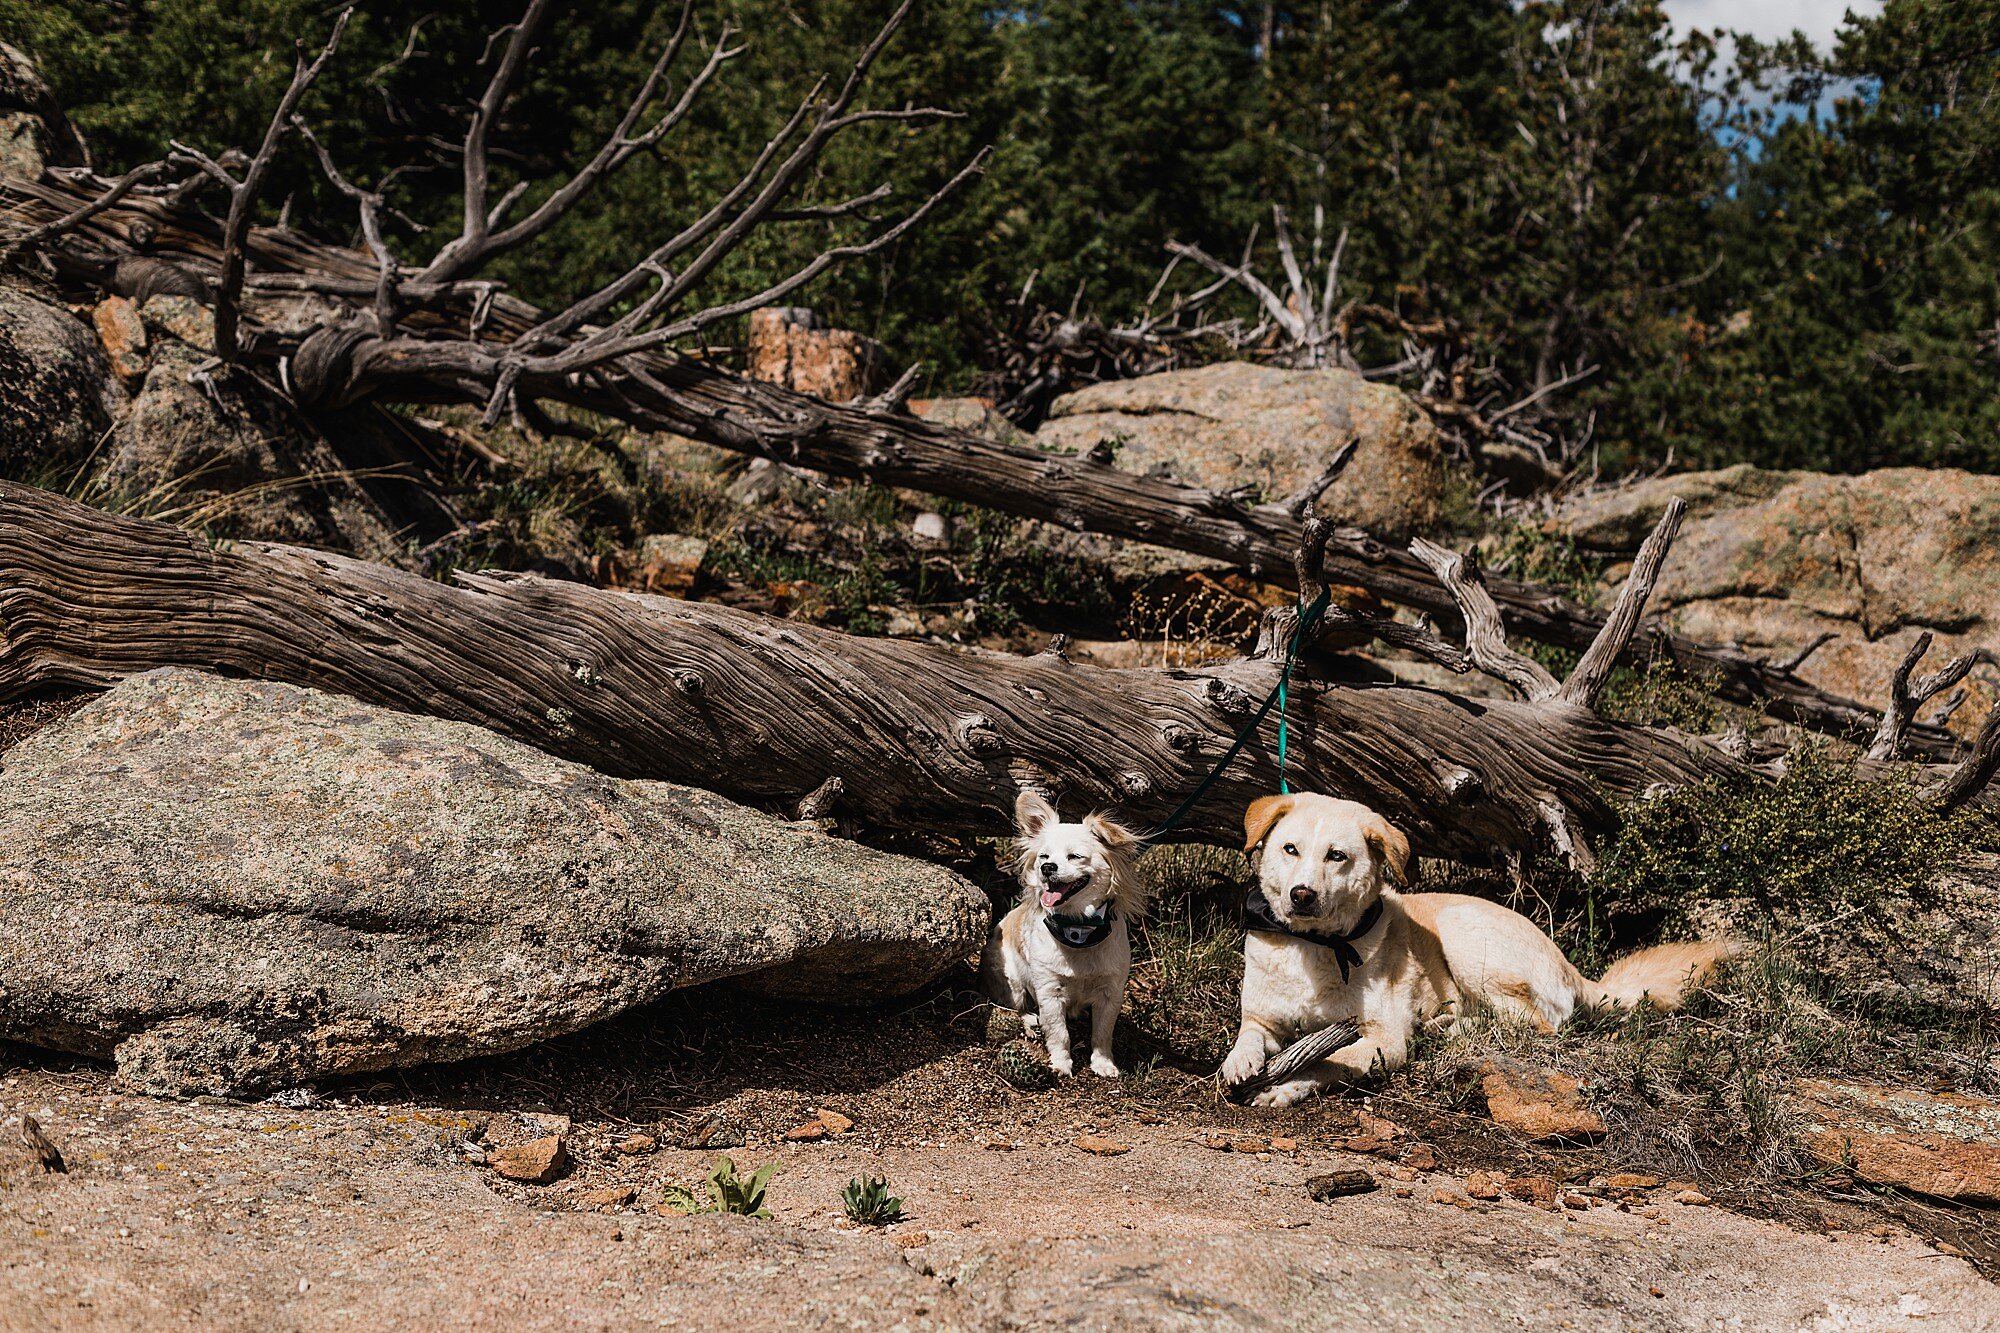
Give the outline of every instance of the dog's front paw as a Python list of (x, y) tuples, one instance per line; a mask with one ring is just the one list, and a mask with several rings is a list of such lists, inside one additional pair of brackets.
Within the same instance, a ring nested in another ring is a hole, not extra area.
[(1069, 1053), (1065, 1052), (1061, 1053), (1051, 1052), (1049, 1060), (1050, 1067), (1058, 1076), (1069, 1077), (1073, 1075), (1074, 1069), (1073, 1059)]
[(1110, 1056), (1099, 1054), (1093, 1054), (1090, 1064), (1091, 1071), (1098, 1076), (1108, 1078), (1118, 1078), (1121, 1072), (1115, 1062)]
[(1296, 1105), (1315, 1095), (1320, 1089), (1319, 1084), (1311, 1080), (1301, 1079), (1280, 1084), (1259, 1093), (1251, 1099), (1250, 1106), (1269, 1108), (1281, 1108)]
[(1230, 1053), (1221, 1068), (1220, 1074), (1224, 1084), (1232, 1087), (1244, 1083), (1256, 1075), (1265, 1065), (1267, 1058), (1261, 1050), (1240, 1047)]

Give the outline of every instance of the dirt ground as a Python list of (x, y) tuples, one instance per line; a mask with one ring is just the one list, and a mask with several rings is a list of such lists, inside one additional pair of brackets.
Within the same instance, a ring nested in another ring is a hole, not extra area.
[[(1478, 1118), (1377, 1100), (1333, 1100), (1281, 1114), (1230, 1107), (1199, 1077), (1170, 1069), (1021, 1093), (999, 1078), (982, 1016), (944, 990), (889, 1011), (782, 1010), (724, 994), (692, 995), (511, 1057), (336, 1086), (264, 1103), (169, 1103), (117, 1092), (102, 1069), (0, 1047), (0, 1124), (30, 1112), (67, 1156), (68, 1174), (43, 1173), (24, 1160), (11, 1128), (0, 1150), (0, 1329), (608, 1329), (634, 1327), (1155, 1328), (2000, 1329), (2000, 1293), (1969, 1264), (1864, 1208), (1766, 1207), (1790, 1221), (1673, 1200), (1673, 1182), (1620, 1194), (1590, 1151), (1526, 1148)], [(745, 1167), (777, 1161), (769, 1220), (657, 1213), (667, 1183), (699, 1184), (717, 1150), (681, 1146), (703, 1136)], [(486, 1145), (528, 1134), (522, 1116), (568, 1117), (571, 1171), (547, 1186), (509, 1182), (472, 1159)], [(859, 1229), (842, 1217), (839, 1193), (850, 1177), (880, 1175), (905, 1202), (906, 1221)], [(1465, 1190), (1476, 1165), (1555, 1184), (1569, 1201), (1472, 1200)], [(1306, 1178), (1337, 1169), (1363, 1169), (1379, 1182), (1372, 1192), (1315, 1203)], [(825, 1109), (854, 1122), (845, 1133), (803, 1143), (783, 1138)], [(1218, 1151), (1210, 1136), (1251, 1147), (1295, 1139), (1294, 1151)], [(1075, 1146), (1087, 1134), (1130, 1150), (1106, 1157)]]

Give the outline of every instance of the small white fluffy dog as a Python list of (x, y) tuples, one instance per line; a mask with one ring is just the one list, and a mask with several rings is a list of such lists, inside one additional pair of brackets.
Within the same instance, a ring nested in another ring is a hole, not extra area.
[(1112, 1036), (1129, 978), (1131, 958), (1129, 925), (1146, 910), (1145, 889), (1131, 867), (1140, 837), (1103, 815), (1094, 814), (1077, 823), (1062, 822), (1053, 806), (1040, 793), (1024, 790), (1016, 801), (1018, 872), (1025, 891), (1022, 900), (993, 927), (982, 962), (982, 986), (994, 1002), (1022, 1013), (1026, 1031), (1043, 1039), (1052, 1068), (1062, 1076), (1074, 1073), (1067, 1019), (1087, 1007), (1091, 1012), (1091, 1071), (1106, 1078), (1120, 1074), (1112, 1053)]
[(1727, 941), (1661, 945), (1627, 956), (1595, 983), (1581, 974), (1548, 936), (1524, 916), (1490, 901), (1457, 894), (1404, 894), (1388, 886), (1405, 884), (1411, 850), (1404, 834), (1367, 806), (1318, 795), (1296, 794), (1258, 799), (1245, 813), (1246, 846), (1258, 878), (1245, 910), (1253, 920), (1246, 936), (1241, 1031), (1220, 1072), (1230, 1086), (1249, 1080), (1280, 1050), (1304, 1034), (1347, 1019), (1361, 1027), (1360, 1040), (1252, 1100), (1258, 1106), (1290, 1106), (1334, 1084), (1355, 1082), (1404, 1066), (1411, 1034), (1419, 1022), (1449, 1022), (1471, 1002), (1551, 1031), (1578, 1008), (1629, 1007), (1645, 1001), (1669, 1011), (1739, 947)]

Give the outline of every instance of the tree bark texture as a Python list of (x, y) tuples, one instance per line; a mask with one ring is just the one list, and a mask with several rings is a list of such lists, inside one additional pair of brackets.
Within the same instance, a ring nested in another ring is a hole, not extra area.
[[(838, 777), (837, 814), (882, 830), (1003, 834), (1018, 786), (1032, 782), (1062, 794), (1071, 809), (1111, 805), (1142, 828), (1162, 819), (1208, 774), (1276, 680), (1276, 665), (1256, 658), (1202, 670), (1107, 670), (1072, 664), (1053, 652), (1028, 658), (850, 635), (728, 608), (519, 576), (462, 575), (459, 587), (346, 557), (272, 544), (209, 545), (199, 536), (160, 522), (106, 514), (37, 489), (0, 481), (0, 698), (45, 685), (105, 685), (132, 673), (174, 664), (313, 686), (408, 711), (478, 723), (615, 774), (670, 779), (786, 810)], [(1614, 722), (1561, 701), (1472, 700), (1428, 689), (1297, 681), (1291, 697), (1293, 783), (1369, 802), (1410, 831), (1421, 853), (1492, 863), (1536, 848), (1555, 808), (1591, 832), (1611, 826), (1610, 800), (1742, 770), (1707, 743)], [(1247, 801), (1275, 790), (1275, 713), (1175, 835), (1234, 842)]]

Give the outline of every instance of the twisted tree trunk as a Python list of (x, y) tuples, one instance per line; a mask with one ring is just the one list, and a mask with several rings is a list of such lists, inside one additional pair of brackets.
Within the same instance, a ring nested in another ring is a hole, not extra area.
[[(618, 774), (664, 778), (787, 808), (841, 778), (836, 812), (877, 829), (1001, 833), (1019, 784), (1037, 782), (1082, 803), (1114, 805), (1139, 826), (1161, 820), (1213, 767), (1276, 679), (1273, 663), (1254, 659), (1203, 670), (1106, 670), (1071, 664), (1052, 652), (1028, 658), (853, 636), (726, 608), (523, 577), (462, 575), (460, 588), (340, 556), (272, 544), (215, 547), (174, 526), (98, 512), (37, 489), (0, 482), (0, 698), (46, 683), (101, 685), (156, 666), (191, 666), (318, 687), (397, 708), (478, 723)], [(1370, 803), (1410, 830), (1421, 852), (1489, 863), (1528, 852), (1554, 835), (1609, 826), (1608, 800), (1742, 770), (1710, 745), (1611, 721), (1563, 699), (1518, 704), (1402, 687), (1355, 688), (1301, 681), (1293, 693), (1293, 781)], [(1176, 835), (1234, 840), (1246, 802), (1275, 788), (1273, 716)]]
[[(1143, 541), (1229, 561), (1277, 582), (1293, 582), (1290, 557), (1301, 536), (1296, 503), (1249, 505), (1227, 494), (1121, 471), (1106, 459), (1020, 450), (910, 416), (893, 399), (840, 405), (732, 376), (700, 361), (649, 350), (621, 358), (604, 372), (513, 379), (516, 398), (570, 404), (744, 453), (774, 458), (832, 474), (921, 490), (1072, 528)], [(276, 228), (251, 228), (246, 241), (252, 275), (245, 297), (249, 356), (279, 363), (302, 406), (331, 406), (362, 400), (487, 402), (501, 379), (509, 341), (544, 321), (544, 313), (485, 284), (462, 283), (406, 314), (395, 338), (376, 336), (362, 314), (379, 283), (378, 265), (366, 256)], [(132, 194), (51, 235), (42, 246), (69, 273), (123, 292), (211, 290), (222, 267), (222, 241), (214, 224), (163, 198)], [(1773, 718), (1836, 734), (1861, 736), (1876, 729), (1879, 711), (1809, 686), (1786, 665), (1686, 639), (1648, 620), (1624, 647), (1625, 660), (1669, 659), (1731, 701), (1762, 704)], [(1325, 564), (1328, 577), (1453, 623), (1458, 610), (1451, 596), (1414, 557), (1353, 528), (1335, 531)], [(1497, 578), (1488, 584), (1513, 633), (1581, 651), (1595, 642), (1605, 617), (1543, 587)], [(0, 177), (0, 206), (30, 228), (58, 222), (104, 201), (110, 182), (49, 175), (38, 182)], [(1904, 740), (1909, 751), (1941, 759), (1961, 748), (1943, 728), (1912, 724)]]

